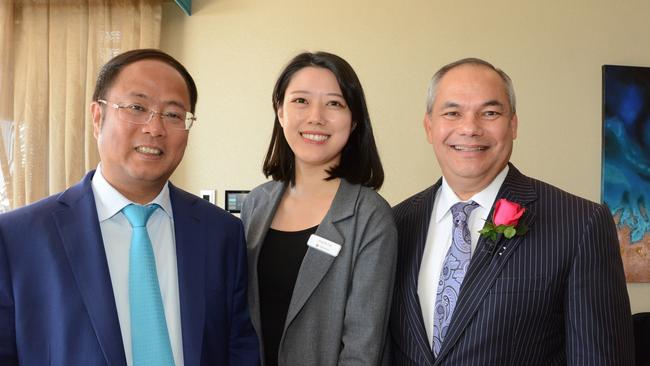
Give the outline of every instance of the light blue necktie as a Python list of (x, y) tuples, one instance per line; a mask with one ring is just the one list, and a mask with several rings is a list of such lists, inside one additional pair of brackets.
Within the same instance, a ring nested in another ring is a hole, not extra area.
[(146, 228), (146, 224), (150, 216), (159, 206), (154, 204), (146, 206), (131, 204), (121, 209), (133, 228), (131, 241), (129, 263), (129, 294), (131, 325), (131, 338), (133, 366), (173, 366), (174, 362), (157, 275), (155, 259), (150, 239)]
[(470, 262), (471, 254), (471, 236), (467, 224), (467, 220), (472, 211), (479, 206), (473, 201), (468, 202), (460, 202), (452, 206), (451, 210), (453, 218), (453, 231), (452, 244), (447, 253), (440, 276), (436, 297), (436, 301), (434, 311), (433, 344), (433, 351), (436, 356), (439, 354), (442, 344), (447, 332), (458, 297), (461, 285)]

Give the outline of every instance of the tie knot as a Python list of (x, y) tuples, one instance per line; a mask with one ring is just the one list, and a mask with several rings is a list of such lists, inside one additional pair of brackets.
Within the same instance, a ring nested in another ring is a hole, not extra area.
[(144, 227), (152, 213), (159, 207), (157, 204), (152, 204), (145, 206), (134, 204), (129, 204), (122, 209), (123, 214), (124, 214), (132, 227)]
[(473, 201), (469, 201), (467, 202), (459, 202), (452, 206), (451, 210), (453, 217), (454, 223), (465, 222), (473, 210), (478, 207), (477, 203)]

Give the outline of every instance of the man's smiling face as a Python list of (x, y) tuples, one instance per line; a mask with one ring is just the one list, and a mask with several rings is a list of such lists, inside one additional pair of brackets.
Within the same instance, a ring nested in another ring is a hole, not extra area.
[[(158, 113), (145, 125), (133, 124), (120, 118), (118, 110), (106, 105), (95, 102), (91, 106), (95, 135), (101, 160), (102, 173), (109, 183), (129, 198), (137, 202), (135, 197), (130, 197), (127, 192), (148, 192), (155, 197), (182, 159), (188, 139), (188, 131), (172, 129), (164, 124)], [(106, 96), (109, 104), (140, 106), (163, 113), (171, 111), (190, 111), (190, 104), (188, 88), (181, 74), (171, 66), (161, 61), (145, 59), (129, 64), (120, 72)]]
[(511, 110), (504, 82), (496, 72), (482, 65), (465, 64), (449, 70), (439, 82), (431, 112), (425, 115), (424, 124), (428, 140), (432, 145), (443, 174), (452, 188), (460, 198), (466, 199), (485, 188), (508, 163), (517, 133), (517, 117)]

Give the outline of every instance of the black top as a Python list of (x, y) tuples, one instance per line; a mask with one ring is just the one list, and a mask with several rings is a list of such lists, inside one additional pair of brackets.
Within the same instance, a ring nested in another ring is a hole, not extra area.
[(317, 226), (303, 230), (294, 232), (279, 231), (269, 228), (261, 249), (258, 262), (258, 272), (259, 294), (262, 334), (266, 366), (278, 366), (278, 351), (293, 291), (301, 264), (307, 250), (307, 242), (310, 236), (316, 232)]

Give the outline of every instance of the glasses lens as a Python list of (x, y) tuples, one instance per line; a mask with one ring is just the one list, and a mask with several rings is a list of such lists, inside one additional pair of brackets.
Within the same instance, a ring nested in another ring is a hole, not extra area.
[(193, 124), (194, 120), (196, 119), (192, 113), (183, 111), (182, 109), (176, 110), (170, 110), (162, 112), (157, 112), (136, 104), (130, 104), (128, 105), (119, 106), (118, 111), (118, 117), (127, 122), (135, 124), (145, 124), (149, 123), (152, 117), (157, 118), (153, 115), (159, 114), (164, 124), (168, 128), (178, 130), (189, 130)]
[(193, 115), (189, 112), (181, 111), (168, 111), (161, 114), (163, 120), (168, 128), (180, 130), (188, 130), (191, 126), (191, 122), (188, 126), (188, 115), (191, 116)]
[(128, 105), (118, 108), (119, 117), (128, 122), (136, 124), (146, 124), (149, 119), (149, 112), (146, 108), (136, 105)]

